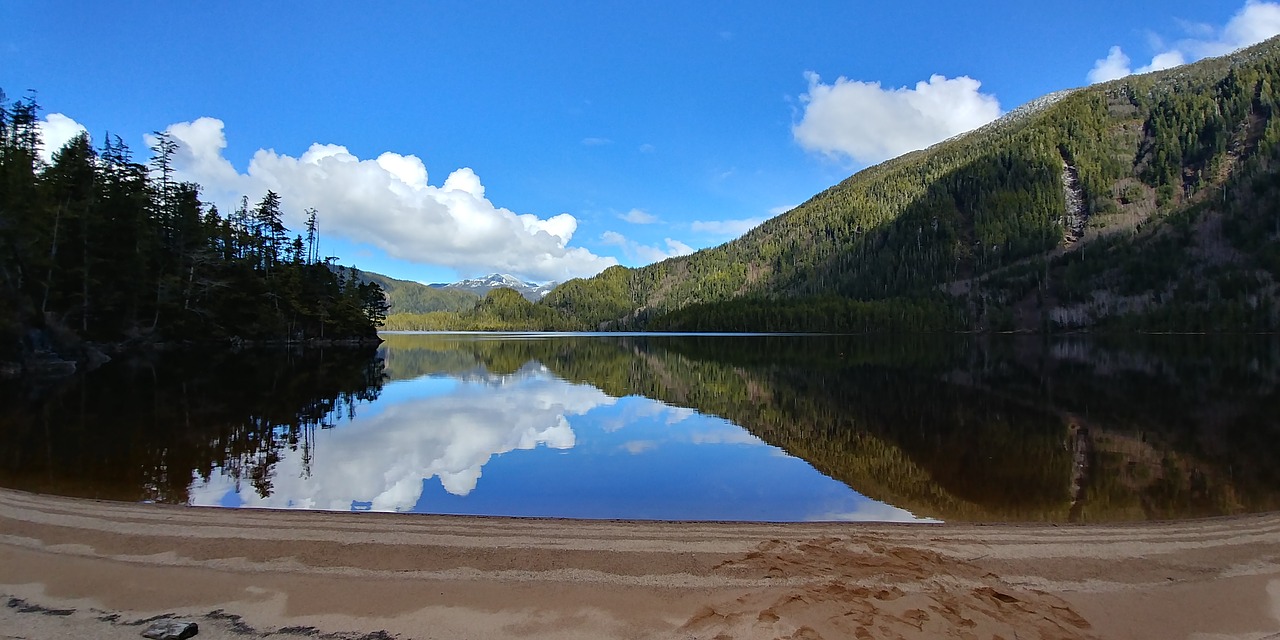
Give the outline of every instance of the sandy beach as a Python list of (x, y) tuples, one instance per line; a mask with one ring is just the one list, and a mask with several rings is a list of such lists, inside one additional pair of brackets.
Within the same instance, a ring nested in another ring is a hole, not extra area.
[(90, 501), (0, 491), (0, 638), (137, 638), (149, 620), (168, 617), (196, 621), (202, 638), (820, 638), (1280, 638), (1280, 514), (1120, 526), (784, 524), (605, 522), (211, 509)]

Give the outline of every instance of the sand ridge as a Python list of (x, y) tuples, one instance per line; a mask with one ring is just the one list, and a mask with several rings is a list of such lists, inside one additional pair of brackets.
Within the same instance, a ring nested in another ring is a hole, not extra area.
[(157, 616), (189, 616), (201, 622), (201, 638), (222, 637), (583, 638), (1280, 638), (1280, 514), (1136, 525), (923, 525), (696, 523), (593, 521), (214, 509), (89, 501), (0, 490), (0, 603), (0, 638), (139, 637), (136, 622)]

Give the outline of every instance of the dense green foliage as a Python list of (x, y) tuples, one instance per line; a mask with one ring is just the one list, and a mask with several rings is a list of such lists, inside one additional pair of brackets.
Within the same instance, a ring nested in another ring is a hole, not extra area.
[(119, 138), (109, 139), (97, 150), (83, 133), (54, 153), (51, 165), (41, 161), (37, 105), (31, 97), (8, 103), (0, 93), (0, 359), (17, 358), (34, 348), (28, 335), (54, 336), (54, 346), (67, 351), (79, 339), (116, 343), (129, 340), (203, 340), (225, 338), (290, 341), (312, 338), (372, 338), (385, 310), (382, 289), (317, 258), (315, 211), (310, 212), (307, 237), (291, 236), (282, 222), (280, 197), (270, 191), (254, 206), (246, 198), (228, 218), (200, 200), (199, 186), (174, 180), (172, 160), (177, 144), (158, 133), (149, 165), (138, 163)]
[(462, 312), (437, 311), (428, 313), (399, 313), (388, 316), (383, 323), (383, 329), (395, 331), (454, 331), (463, 330), (496, 331), (526, 330), (533, 331), (551, 331), (572, 329), (565, 319), (552, 309), (531, 302), (514, 289), (502, 287), (490, 290), (483, 299)]
[[(961, 326), (978, 330), (1099, 328), (1198, 331), (1278, 330), (1277, 283), (1280, 277), (1280, 120), (1274, 116), (1280, 82), (1280, 39), (1229, 56), (1057, 95), (979, 130), (865, 170), (727, 244), (638, 269), (612, 268), (593, 278), (564, 283), (543, 301), (577, 327), (820, 331), (881, 329), (880, 317), (906, 330)], [(911, 309), (937, 305), (936, 292), (948, 293), (938, 320), (922, 320)], [(832, 297), (843, 300), (838, 316), (867, 318), (830, 323)]]
[(718, 303), (700, 303), (689, 305), (657, 317), (647, 323), (646, 330), (662, 331), (771, 332), (869, 333), (874, 332), (936, 332), (962, 329), (964, 325), (955, 310), (940, 296), (863, 301), (835, 296), (770, 300), (764, 299), (740, 298)]

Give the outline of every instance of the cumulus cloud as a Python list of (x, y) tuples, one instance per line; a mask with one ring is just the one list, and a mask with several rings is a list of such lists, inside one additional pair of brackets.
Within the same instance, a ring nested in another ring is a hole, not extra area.
[[(564, 383), (544, 371), (530, 370), (518, 376), (502, 376), (502, 384), (492, 385), (483, 380), (468, 382), (449, 395), (422, 398), (395, 405), (372, 417), (357, 416), (351, 423), (316, 433), (308, 469), (301, 450), (286, 450), (274, 467), (273, 492), (264, 498), (246, 490), (239, 495), (245, 506), (259, 507), (349, 510), (357, 503), (369, 503), (375, 511), (403, 511), (412, 509), (420, 499), (424, 480), (437, 478), (447, 492), (463, 497), (476, 489), (484, 466), (495, 455), (542, 446), (557, 449), (573, 449), (577, 439), (567, 417), (584, 414), (597, 407), (614, 404), (615, 400), (594, 387)], [(190, 490), (192, 504), (216, 505), (237, 488), (233, 477), (215, 472), (207, 484), (197, 477)]]
[(1248, 0), (1221, 29), (1211, 25), (1183, 23), (1182, 27), (1187, 37), (1170, 46), (1165, 46), (1159, 38), (1154, 39), (1156, 53), (1149, 64), (1132, 69), (1130, 57), (1118, 46), (1113, 46), (1106, 57), (1095, 61), (1094, 68), (1086, 75), (1090, 83), (1099, 83), (1124, 77), (1135, 73), (1139, 74), (1166, 69), (1213, 56), (1219, 56), (1263, 41), (1280, 33), (1280, 3), (1257, 0)]
[(1087, 76), (1090, 83), (1096, 83), (1105, 82), (1127, 76), (1131, 73), (1130, 66), (1130, 59), (1119, 46), (1111, 46), (1108, 55), (1104, 58), (1096, 60), (1093, 68)]
[[(239, 189), (251, 187), (253, 182), (243, 178), (222, 154), (227, 146), (222, 120), (206, 117), (202, 117), (194, 121), (172, 124), (166, 130), (176, 144), (174, 155), (174, 164), (183, 177), (200, 183), (207, 188), (224, 190), (236, 196), (248, 194)], [(154, 136), (147, 134), (144, 138), (147, 146), (154, 146), (157, 141)]]
[(949, 79), (939, 74), (910, 88), (884, 88), (877, 82), (863, 82), (840, 77), (832, 84), (825, 84), (815, 72), (807, 72), (808, 92), (800, 97), (804, 106), (802, 118), (792, 128), (793, 136), (802, 147), (834, 157), (847, 157), (859, 163), (874, 163), (925, 147), (992, 121), (1002, 114), (996, 97), (980, 92), (981, 82), (966, 76)]
[(660, 221), (657, 217), (640, 209), (631, 209), (630, 211), (618, 215), (619, 218), (627, 222), (635, 224), (652, 224)]
[(1090, 83), (1095, 84), (1125, 77), (1134, 73), (1140, 74), (1172, 68), (1187, 63), (1184, 55), (1179, 51), (1174, 50), (1161, 53), (1153, 57), (1151, 63), (1135, 70), (1130, 68), (1130, 59), (1119, 46), (1112, 46), (1106, 58), (1095, 61), (1094, 67), (1087, 76)]
[(692, 254), (696, 250), (681, 241), (670, 238), (664, 238), (665, 248), (653, 245), (645, 245), (627, 238), (621, 234), (613, 231), (605, 231), (601, 236), (601, 242), (607, 245), (618, 246), (628, 258), (641, 264), (649, 264), (673, 257)]
[(242, 174), (222, 155), (227, 145), (223, 121), (208, 117), (169, 126), (167, 131), (179, 146), (173, 162), (180, 178), (203, 184), (207, 198), (228, 209), (244, 194), (255, 200), (270, 189), (281, 195), (287, 225), (300, 229), (305, 207), (318, 208), (322, 234), (332, 234), (380, 248), (390, 256), (410, 262), (448, 267), (464, 272), (506, 272), (536, 280), (562, 280), (593, 275), (617, 262), (614, 258), (595, 255), (584, 248), (568, 246), (579, 223), (567, 212), (546, 218), (513, 212), (489, 201), (479, 177), (470, 168), (460, 168), (449, 175), (440, 186), (430, 185), (425, 164), (416, 156), (386, 152), (373, 159), (361, 159), (341, 145), (315, 143), (298, 158), (265, 149), (256, 152)]
[(59, 113), (51, 113), (36, 124), (38, 128), (42, 142), (40, 157), (45, 163), (51, 164), (53, 155), (70, 141), (81, 133), (86, 131), (85, 127), (71, 118)]
[(1225, 25), (1217, 38), (1203, 39), (1191, 39), (1180, 45), (1196, 58), (1220, 55), (1264, 41), (1280, 33), (1280, 3), (1249, 0)]
[(736, 219), (709, 221), (693, 221), (690, 227), (693, 232), (704, 233), (713, 236), (729, 238), (736, 238), (762, 223), (764, 219), (756, 218), (747, 218), (743, 219)]

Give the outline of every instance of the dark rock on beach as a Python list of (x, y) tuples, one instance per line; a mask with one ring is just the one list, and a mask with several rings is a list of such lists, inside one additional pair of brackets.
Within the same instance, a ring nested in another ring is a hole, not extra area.
[(198, 634), (198, 625), (194, 622), (174, 620), (158, 621), (141, 633), (142, 636), (154, 640), (185, 640)]

